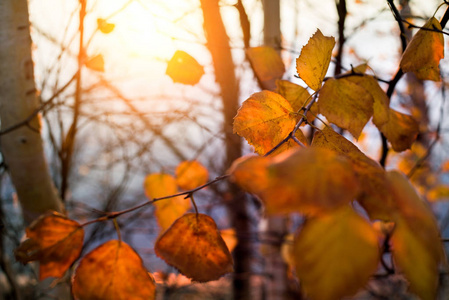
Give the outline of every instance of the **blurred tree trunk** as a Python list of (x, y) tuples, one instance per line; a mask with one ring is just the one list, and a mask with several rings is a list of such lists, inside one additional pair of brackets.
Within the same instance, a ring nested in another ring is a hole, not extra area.
[[(225, 146), (226, 155), (225, 168), (228, 168), (234, 160), (240, 157), (242, 148), (241, 139), (233, 133), (232, 125), (239, 106), (239, 85), (235, 75), (235, 65), (233, 61), (227, 33), (220, 13), (219, 0), (200, 0), (201, 8), (203, 12), (204, 24), (204, 30), (207, 41), (207, 46), (211, 54), (214, 68), (216, 81), (220, 87), (223, 106)], [(251, 290), (250, 285), (251, 261), (251, 246), (248, 240), (240, 238), (234, 252), (234, 277), (233, 286), (235, 299), (249, 299)], [(247, 201), (245, 201), (245, 194), (234, 185), (230, 184), (229, 189), (228, 211), (232, 225), (238, 234), (246, 235), (249, 231), (250, 226), (247, 208)]]
[(62, 205), (50, 176), (44, 154), (40, 130), (40, 123), (37, 116), (16, 129), (8, 131), (14, 126), (30, 117), (38, 107), (34, 78), (33, 64), (31, 56), (31, 43), (27, 0), (0, 0), (0, 113), (2, 133), (0, 137), (2, 155), (8, 169), (22, 207), (25, 222), (29, 224), (33, 219), (49, 210), (62, 211)]

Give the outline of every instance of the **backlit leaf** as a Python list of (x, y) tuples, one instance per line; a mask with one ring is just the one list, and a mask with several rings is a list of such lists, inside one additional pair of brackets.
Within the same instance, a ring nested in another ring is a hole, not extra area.
[(184, 161), (180, 163), (177, 167), (175, 172), (176, 178), (176, 182), (180, 188), (186, 190), (190, 190), (198, 187), (204, 184), (208, 181), (209, 175), (208, 171), (202, 164), (195, 160), (191, 161)]
[(247, 48), (246, 53), (251, 63), (251, 65), (258, 79), (261, 83), (263, 89), (271, 90), (275, 90), (275, 80), (282, 78), (285, 71), (285, 67), (283, 62), (278, 52), (271, 47), (265, 46), (249, 48)]
[(102, 54), (99, 54), (90, 58), (85, 62), (85, 66), (90, 69), (95, 71), (104, 72), (104, 59)]
[(194, 85), (198, 83), (205, 72), (203, 67), (191, 56), (187, 53), (181, 50), (177, 50), (167, 65), (166, 74), (175, 82), (181, 83), (183, 84)]
[[(260, 197), (264, 203), (267, 214), (279, 214), (297, 212), (314, 215), (326, 211), (333, 210), (355, 199), (359, 192), (359, 183), (348, 160), (332, 151), (326, 149), (304, 148), (298, 148), (273, 157), (266, 157), (244, 161), (241, 166), (237, 165), (231, 171), (232, 177), (242, 188)], [(257, 172), (257, 177), (250, 177)], [(246, 168), (242, 166), (252, 166), (252, 168)]]
[(54, 277), (61, 278), (68, 269), (79, 256), (83, 245), (84, 231), (82, 227), (75, 221), (69, 219), (65, 216), (55, 212), (40, 217), (26, 228), (26, 234), (28, 238), (15, 250), (16, 259), (21, 262), (25, 263), (38, 260), (40, 263), (39, 279), (42, 280), (48, 277)]
[(238, 242), (238, 241), (235, 229), (233, 228), (227, 228), (229, 229), (224, 229), (220, 230), (220, 234), (227, 247), (229, 251), (230, 252), (234, 251), (233, 250), (236, 246)]
[(438, 81), (440, 80), (439, 63), (442, 58), (444, 58), (444, 42), (441, 25), (435, 17), (433, 17), (426, 22), (426, 24), (422, 27), (426, 29), (420, 29), (413, 37), (403, 54), (401, 59), (400, 66), (403, 72), (413, 72), (418, 79)]
[(376, 270), (379, 262), (379, 250), (377, 234), (368, 222), (356, 213), (347, 205), (329, 214), (308, 219), (300, 229), (294, 240), (293, 253), (296, 266), (296, 271), (304, 291), (311, 299), (324, 300), (330, 300), (341, 299), (345, 296), (351, 296), (364, 286)]
[(193, 213), (187, 214), (180, 218), (156, 241), (155, 250), (156, 254), (170, 265), (178, 269), (181, 273), (194, 281), (204, 282), (218, 279), (225, 274), (233, 271), (233, 264), (231, 255), (217, 228), (213, 219), (206, 215)]
[(316, 33), (310, 38), (308, 44), (302, 48), (301, 53), (296, 62), (296, 66), (299, 77), (312, 89), (316, 91), (320, 88), (329, 66), (332, 54), (332, 50), (335, 45), (335, 37), (325, 37), (318, 28)]
[[(276, 88), (275, 92), (279, 93), (282, 96), (292, 105), (293, 111), (298, 112), (304, 107), (304, 109), (312, 99), (308, 91), (303, 87), (286, 80), (276, 80)], [(310, 123), (314, 120), (316, 115), (318, 115), (318, 107), (315, 103), (307, 114), (307, 119)]]
[(350, 161), (359, 181), (362, 192), (357, 199), (367, 212), (371, 219), (391, 220), (391, 216), (395, 209), (389, 190), (389, 186), (384, 169), (375, 161), (368, 157), (362, 152), (352, 143), (345, 138), (326, 126), (322, 131), (317, 131), (314, 136), (312, 143), (313, 147), (327, 148), (347, 157)]
[(175, 178), (169, 174), (161, 173), (154, 173), (145, 177), (144, 184), (144, 190), (145, 194), (150, 200), (175, 194), (178, 192), (177, 184)]
[(97, 20), (97, 24), (98, 28), (102, 33), (107, 34), (113, 31), (114, 27), (115, 29), (115, 24), (109, 23), (104, 19), (98, 18)]
[(154, 281), (145, 268), (139, 255), (128, 245), (124, 241), (112, 240), (101, 245), (89, 253), (81, 260), (79, 265), (76, 270), (72, 280), (72, 292), (75, 298), (80, 300), (89, 299), (155, 299), (155, 291), (156, 289)]
[(357, 139), (365, 126), (373, 114), (373, 97), (368, 93), (366, 89), (361, 86), (346, 79), (334, 79), (332, 78), (326, 81), (319, 95), (318, 103), (320, 113), (324, 115), (328, 120), (341, 128), (346, 129)]
[(276, 93), (268, 91), (263, 91), (254, 94), (242, 104), (234, 120), (233, 131), (247, 140), (249, 144), (254, 145), (256, 153), (263, 155), (270, 150), (285, 138), (293, 129), (295, 125), (295, 121), (296, 117), (290, 103), (283, 97)]
[(438, 267), (444, 258), (444, 253), (441, 242), (437, 223), (429, 207), (420, 198), (406, 177), (402, 174), (395, 171), (392, 171), (387, 173), (391, 188), (391, 192), (399, 209), (399, 213), (395, 221), (396, 224), (391, 239), (393, 257), (396, 265), (404, 274), (410, 285), (410, 290), (415, 293), (424, 300), (436, 299), (436, 294), (438, 282)]
[(419, 125), (416, 121), (412, 116), (401, 113), (390, 108), (389, 118), (388, 122), (382, 125), (379, 129), (385, 136), (391, 144), (393, 149), (398, 152), (400, 152), (410, 148), (412, 144), (416, 139), (419, 132)]

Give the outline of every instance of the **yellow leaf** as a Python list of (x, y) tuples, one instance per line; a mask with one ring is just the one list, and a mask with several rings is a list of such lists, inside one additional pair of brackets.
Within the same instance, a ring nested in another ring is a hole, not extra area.
[(230, 253), (231, 253), (236, 246), (238, 242), (237, 235), (236, 237), (236, 232), (234, 228), (227, 228), (229, 229), (224, 229), (220, 230), (220, 234), (224, 241)]
[(195, 160), (191, 161), (184, 161), (180, 163), (177, 167), (175, 172), (176, 178), (176, 182), (179, 187), (185, 190), (190, 190), (198, 187), (204, 184), (208, 181), (209, 175), (208, 171), (202, 164)]
[(448, 201), (449, 199), (449, 186), (444, 184), (440, 184), (432, 188), (428, 191), (426, 196), (427, 198), (430, 202), (434, 202), (442, 200)]
[(217, 228), (213, 219), (206, 215), (193, 213), (187, 214), (180, 218), (156, 241), (155, 250), (156, 254), (170, 265), (178, 269), (184, 275), (194, 281), (204, 282), (218, 279), (225, 274), (233, 271), (233, 264), (231, 255)]
[(63, 215), (53, 212), (41, 216), (28, 227), (26, 229), (26, 234), (28, 238), (15, 250), (15, 256), (18, 261), (25, 263), (38, 260), (40, 263), (39, 279), (42, 280), (49, 277), (54, 277), (61, 278), (68, 269), (79, 256), (83, 247), (84, 232), (83, 228), (75, 221), (69, 219)]
[(264, 46), (259, 47), (249, 48), (245, 51), (250, 61), (252, 67), (258, 79), (261, 83), (263, 89), (271, 90), (275, 90), (275, 80), (282, 78), (285, 71), (285, 67), (279, 54), (272, 47)]
[(426, 24), (422, 27), (426, 29), (420, 29), (413, 37), (403, 54), (401, 59), (400, 66), (403, 72), (413, 72), (418, 79), (438, 81), (440, 80), (439, 67), (439, 63), (442, 58), (444, 58), (444, 39), (441, 31), (442, 29), (440, 24), (436, 18), (433, 17), (426, 22)]
[(415, 293), (423, 300), (427, 300), (435, 299), (439, 277), (438, 268), (439, 264), (443, 261), (444, 253), (441, 242), (437, 223), (429, 207), (420, 198), (410, 183), (404, 175), (395, 171), (387, 172), (393, 197), (398, 207), (398, 214), (395, 220), (396, 224), (391, 239), (393, 257), (396, 265), (404, 274), (410, 285), (410, 290)]
[[(301, 109), (306, 107), (308, 103), (312, 100), (308, 91), (304, 88), (298, 85), (286, 80), (276, 80), (276, 88), (275, 92), (276, 92), (282, 96), (291, 104), (293, 111), (300, 112)], [(318, 107), (315, 103), (311, 109), (306, 115), (308, 122), (312, 122), (318, 114)]]
[(368, 222), (356, 213), (349, 206), (345, 206), (327, 215), (308, 219), (295, 237), (293, 251), (297, 275), (306, 294), (313, 300), (331, 300), (340, 299), (346, 296), (351, 296), (364, 286), (376, 270), (379, 262), (379, 251), (377, 234)]
[(400, 152), (410, 148), (413, 143), (416, 139), (419, 132), (419, 125), (412, 116), (401, 113), (394, 110), (390, 108), (389, 118), (388, 122), (382, 125), (379, 129), (385, 136), (391, 144), (393, 149), (398, 152)]
[(335, 40), (334, 37), (325, 37), (318, 28), (316, 33), (310, 38), (308, 44), (302, 48), (301, 53), (296, 62), (297, 71), (300, 78), (312, 89), (316, 91), (320, 88), (329, 66), (332, 54), (332, 50), (335, 44)]
[(183, 51), (177, 50), (167, 65), (166, 73), (174, 82), (178, 82), (183, 84), (194, 85), (198, 83), (205, 72), (203, 67), (191, 56), (187, 53)]
[[(279, 214), (297, 212), (314, 215), (327, 211), (333, 210), (353, 200), (359, 192), (358, 181), (353, 172), (350, 164), (345, 157), (339, 156), (334, 152), (326, 149), (300, 148), (288, 151), (273, 157), (263, 157), (256, 159), (249, 159), (231, 169), (232, 178), (244, 189), (259, 196), (264, 203), (267, 214)], [(257, 172), (257, 177), (250, 177)], [(244, 168), (249, 165), (253, 168)]]
[(128, 245), (124, 241), (112, 240), (101, 245), (89, 253), (81, 260), (79, 265), (76, 270), (72, 280), (72, 292), (75, 298), (80, 300), (89, 299), (155, 299), (155, 291), (156, 289), (154, 281), (145, 268), (139, 255)]
[(312, 143), (313, 147), (327, 148), (347, 157), (350, 161), (359, 181), (362, 192), (357, 199), (367, 212), (371, 219), (391, 220), (391, 216), (395, 208), (389, 192), (389, 187), (384, 169), (375, 161), (368, 157), (353, 144), (345, 138), (326, 126), (322, 131), (317, 131), (314, 136)]
[(162, 232), (168, 229), (176, 220), (182, 216), (191, 209), (191, 204), (190, 199), (186, 199), (182, 196), (175, 197), (155, 202), (154, 205), (156, 207), (155, 214), (157, 220)]
[(320, 112), (331, 122), (344, 129), (346, 129), (357, 139), (365, 126), (373, 114), (373, 97), (361, 86), (346, 79), (332, 79), (327, 80), (320, 92), (318, 102)]
[(294, 127), (296, 117), (290, 103), (283, 97), (276, 93), (268, 91), (263, 91), (254, 94), (242, 104), (234, 120), (233, 131), (247, 140), (249, 144), (254, 145), (256, 153), (263, 155), (276, 146), (280, 142), (287, 137)]
[(98, 18), (97, 20), (97, 24), (98, 28), (102, 33), (107, 34), (113, 31), (114, 27), (115, 29), (115, 24), (109, 23), (104, 19)]
[(85, 62), (85, 66), (90, 69), (95, 71), (104, 72), (104, 60), (102, 54), (99, 54), (95, 56), (90, 58)]
[(145, 177), (144, 182), (144, 190), (145, 194), (150, 200), (175, 194), (178, 192), (177, 184), (175, 178), (169, 174), (161, 173), (154, 173)]

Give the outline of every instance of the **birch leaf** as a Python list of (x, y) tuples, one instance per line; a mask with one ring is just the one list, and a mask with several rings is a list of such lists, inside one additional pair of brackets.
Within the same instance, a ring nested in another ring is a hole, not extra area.
[(115, 27), (115, 24), (109, 23), (104, 19), (100, 18), (97, 19), (97, 24), (98, 28), (102, 33), (107, 34), (111, 33)]
[(265, 46), (249, 48), (245, 51), (251, 63), (251, 65), (258, 79), (262, 85), (263, 89), (274, 90), (276, 86), (275, 85), (276, 80), (282, 78), (285, 71), (285, 67), (283, 62), (278, 52), (271, 47)]
[(177, 50), (173, 56), (170, 60), (167, 65), (166, 74), (176, 83), (180, 83), (190, 85), (194, 85), (198, 83), (205, 72), (203, 66), (198, 63), (195, 58), (183, 51)]
[(179, 187), (185, 190), (190, 190), (198, 187), (204, 184), (208, 181), (209, 175), (208, 170), (199, 162), (195, 160), (191, 161), (184, 161), (180, 163), (177, 167), (175, 171), (176, 178), (176, 182)]
[(312, 89), (316, 91), (320, 88), (329, 66), (332, 54), (332, 50), (335, 45), (335, 37), (325, 37), (318, 28), (316, 33), (310, 38), (308, 44), (302, 48), (301, 53), (296, 62), (296, 66), (299, 77)]
[[(298, 112), (303, 108), (307, 106), (312, 99), (309, 93), (306, 89), (301, 86), (286, 80), (276, 80), (276, 88), (275, 92), (276, 92), (282, 96), (291, 104), (293, 111)], [(318, 107), (315, 103), (311, 109), (306, 116), (308, 121), (311, 122), (314, 120), (316, 115), (318, 115)]]
[(413, 143), (416, 139), (419, 132), (419, 124), (412, 116), (401, 113), (392, 109), (390, 109), (388, 122), (382, 125), (379, 129), (385, 136), (391, 144), (393, 149), (398, 152), (400, 152), (410, 148)]
[(85, 62), (85, 66), (90, 69), (96, 71), (100, 72), (104, 72), (104, 59), (102, 54), (99, 54), (90, 58)]
[(440, 81), (440, 76), (439, 63), (442, 58), (444, 58), (444, 40), (441, 25), (434, 16), (427, 21), (423, 27), (424, 29), (419, 29), (418, 31), (413, 37), (403, 54), (401, 59), (400, 66), (403, 72), (413, 72), (419, 80), (427, 80)]

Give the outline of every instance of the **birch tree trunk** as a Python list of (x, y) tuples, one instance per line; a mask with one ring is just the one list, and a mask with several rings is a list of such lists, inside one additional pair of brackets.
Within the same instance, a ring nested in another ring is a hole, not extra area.
[(13, 126), (27, 119), (35, 112), (38, 107), (34, 78), (33, 63), (31, 56), (31, 43), (27, 0), (0, 0), (0, 112), (1, 126), (0, 147), (3, 158), (8, 168), (12, 182), (16, 190), (23, 212), (25, 222), (29, 224), (33, 219), (49, 210), (62, 211), (62, 206), (50, 176), (44, 154), (40, 130), (40, 123), (37, 115), (28, 122), (13, 130), (9, 130)]

